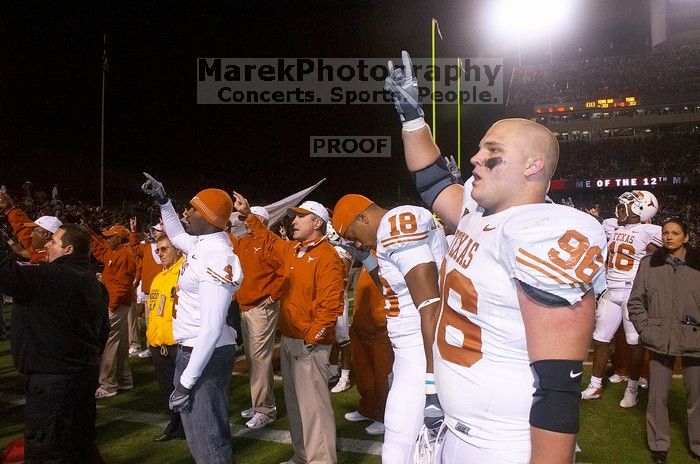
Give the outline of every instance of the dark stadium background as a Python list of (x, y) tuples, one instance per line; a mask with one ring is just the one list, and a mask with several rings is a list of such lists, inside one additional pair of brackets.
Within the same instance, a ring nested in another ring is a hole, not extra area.
[[(210, 2), (189, 6), (184, 2), (155, 1), (67, 2), (4, 2), (1, 8), (0, 111), (0, 181), (18, 196), (21, 184), (27, 179), (48, 192), (58, 182), (62, 198), (99, 204), (100, 115), (102, 36), (108, 34), (108, 61), (105, 150), (105, 204), (112, 205), (143, 198), (139, 190), (143, 169), (162, 180), (172, 195), (183, 200), (200, 188), (212, 186), (241, 191), (255, 202), (272, 201), (325, 177), (329, 179), (314, 197), (331, 205), (342, 194), (354, 190), (390, 202), (403, 198), (416, 199), (401, 156), (400, 127), (391, 106), (289, 105), (196, 105), (196, 57), (399, 57), (403, 48), (415, 56), (430, 57), (430, 18), (437, 17), (444, 39), (438, 42), (438, 57), (504, 56), (497, 46), (501, 40), (489, 33), (492, 26), (485, 14), (486, 1), (361, 1), (351, 2), (329, 1), (284, 2)], [(571, 25), (555, 38), (554, 60), (575, 56), (645, 51), (648, 47), (648, 7), (644, 1), (578, 1)], [(309, 135), (391, 135), (394, 153), (391, 159), (309, 159)], [(469, 173), (468, 159), (488, 124), (505, 115), (503, 106), (465, 106), (462, 123), (463, 172)], [(439, 109), (439, 144), (446, 154), (456, 153), (454, 108), (442, 105)], [(523, 63), (543, 62), (548, 58), (545, 44), (523, 50)], [(515, 64), (513, 49), (505, 51), (506, 66)]]

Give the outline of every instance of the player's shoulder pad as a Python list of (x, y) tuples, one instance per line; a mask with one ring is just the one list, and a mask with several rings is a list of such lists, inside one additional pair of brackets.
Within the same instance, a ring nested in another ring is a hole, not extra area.
[(554, 204), (537, 204), (522, 208), (514, 215), (507, 220), (502, 229), (501, 245), (499, 249), (500, 257), (504, 265), (511, 270), (511, 277), (539, 290), (550, 293), (566, 300), (571, 304), (577, 303), (588, 290), (593, 289), (598, 293), (604, 288), (604, 258), (606, 251), (606, 239), (601, 224), (591, 215), (566, 206)]
[(423, 242), (429, 237), (430, 232), (441, 227), (438, 222), (427, 209), (415, 206), (400, 206), (390, 210), (382, 217), (377, 234), (378, 249), (384, 248), (385, 249), (397, 250), (405, 247), (410, 247)]

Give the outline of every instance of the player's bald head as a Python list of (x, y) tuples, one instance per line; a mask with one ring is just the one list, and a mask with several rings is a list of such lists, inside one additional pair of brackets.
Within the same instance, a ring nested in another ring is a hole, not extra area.
[(515, 118), (501, 120), (495, 123), (492, 128), (505, 128), (514, 135), (513, 142), (526, 159), (534, 159), (538, 157), (542, 158), (544, 165), (541, 174), (544, 180), (549, 181), (554, 173), (558, 162), (559, 154), (559, 146), (558, 142), (550, 130), (543, 126), (528, 119)]

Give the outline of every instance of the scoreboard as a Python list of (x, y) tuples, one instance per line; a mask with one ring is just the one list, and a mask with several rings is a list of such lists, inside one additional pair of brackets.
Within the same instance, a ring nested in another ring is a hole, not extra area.
[(563, 113), (599, 109), (609, 109), (635, 107), (640, 103), (635, 95), (621, 98), (604, 98), (592, 100), (554, 104), (536, 105), (534, 108), (534, 114), (546, 114)]

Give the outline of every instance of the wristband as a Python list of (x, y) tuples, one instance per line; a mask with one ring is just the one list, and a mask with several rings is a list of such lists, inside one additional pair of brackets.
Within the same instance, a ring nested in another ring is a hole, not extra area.
[(436, 297), (425, 300), (417, 306), (417, 310), (419, 311), (424, 308), (436, 302), (440, 301), (440, 297)]
[(370, 272), (374, 270), (374, 269), (378, 267), (378, 261), (376, 257), (370, 254), (369, 256), (362, 261), (363, 265), (369, 273)]
[(428, 394), (437, 394), (435, 382), (434, 373), (426, 373), (425, 378), (425, 393)]
[(422, 128), (427, 125), (423, 117), (421, 117), (408, 121), (402, 123), (402, 129), (407, 132), (413, 132)]

